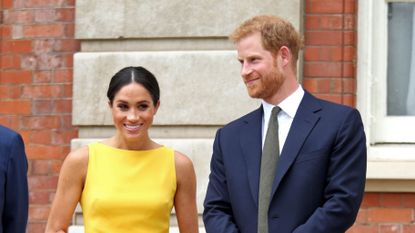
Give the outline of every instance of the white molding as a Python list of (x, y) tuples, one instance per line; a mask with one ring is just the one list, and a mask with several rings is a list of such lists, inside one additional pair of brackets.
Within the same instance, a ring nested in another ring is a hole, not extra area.
[(368, 153), (367, 176), (366, 183), (366, 192), (415, 192), (415, 145), (410, 145), (386, 145), (368, 146)]
[[(372, 0), (365, 1), (358, 1), (359, 6), (358, 7), (358, 47), (357, 51), (358, 55), (357, 64), (357, 108), (361, 113), (365, 128), (367, 138), (370, 139), (372, 134), (371, 129), (371, 121), (372, 117), (371, 108), (372, 74), (372, 67), (371, 69), (372, 61), (372, 45), (370, 40), (372, 33), (373, 28), (372, 19), (373, 19), (372, 12)], [(367, 142), (371, 142), (370, 140)]]
[[(389, 192), (393, 191), (410, 192), (415, 192), (415, 144), (398, 144), (403, 143), (414, 142), (415, 133), (411, 128), (415, 127), (414, 121), (408, 124), (412, 117), (386, 117), (386, 96), (377, 93), (386, 93), (386, 73), (387, 51), (386, 47), (387, 43), (387, 2), (383, 1), (366, 0), (364, 1), (358, 1), (358, 35), (357, 88), (357, 107), (361, 113), (364, 122), (368, 145), (368, 156), (367, 179), (366, 191), (378, 191)], [(390, 144), (378, 145), (379, 142), (396, 143)], [(393, 134), (397, 132), (404, 132), (400, 134)], [(408, 123), (405, 126), (401, 123)]]
[(415, 192), (415, 180), (390, 180), (392, 179), (381, 180), (377, 179), (373, 180), (368, 179), (366, 183), (365, 191), (368, 192), (394, 192), (392, 193), (400, 192), (398, 193), (404, 192), (411, 193)]
[(374, 179), (381, 180), (415, 180), (415, 145), (408, 145), (410, 144), (402, 145), (386, 145), (368, 146), (368, 155), (367, 178), (369, 181)]
[(387, 28), (387, 5), (389, 1), (379, 1), (367, 0), (365, 1), (359, 1), (358, 12), (358, 35), (357, 88), (357, 107), (362, 114), (369, 144), (386, 143), (415, 143), (415, 117), (411, 116), (386, 116), (387, 90)]
[(367, 174), (366, 191), (373, 192), (415, 192), (415, 145), (410, 145), (386, 145), (368, 146), (368, 155)]

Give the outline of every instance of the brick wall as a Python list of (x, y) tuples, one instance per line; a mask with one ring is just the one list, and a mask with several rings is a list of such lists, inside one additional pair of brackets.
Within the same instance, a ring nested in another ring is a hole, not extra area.
[(30, 197), (29, 220), (29, 233), (43, 232), (47, 218), (51, 201), (55, 190), (59, 171), (62, 161), (70, 149), (70, 139), (77, 136), (77, 130), (71, 124), (72, 68), (73, 53), (79, 50), (79, 43), (74, 40), (74, 0), (0, 0), (1, 11), (0, 70), (0, 123), (16, 130), (22, 134), (26, 145), (26, 150), (29, 161), (29, 181)]
[(356, 222), (352, 229), (347, 233), (414, 233), (415, 231), (414, 219), (415, 195), (411, 193), (366, 193), (365, 197), (363, 202)]
[(357, 0), (305, 0), (305, 7), (304, 32), (305, 45), (304, 54), (304, 87), (311, 92), (322, 98), (351, 106), (355, 106), (356, 80), (355, 74), (356, 44), (357, 8)]

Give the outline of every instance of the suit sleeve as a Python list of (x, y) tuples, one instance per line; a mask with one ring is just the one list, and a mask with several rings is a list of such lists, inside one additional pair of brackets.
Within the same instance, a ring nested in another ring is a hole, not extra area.
[(295, 229), (293, 233), (343, 233), (354, 223), (363, 197), (366, 177), (366, 166), (367, 162), (366, 147), (366, 141), (362, 121), (357, 110), (353, 110), (347, 116), (339, 128), (332, 150), (326, 180), (327, 184), (324, 193), (325, 203), (314, 212), (306, 222)]
[(5, 192), (5, 205), (2, 222), (3, 222), (3, 232), (8, 233), (22, 233), (26, 232), (26, 227), (28, 216), (28, 191), (27, 172), (28, 166), (23, 141), (20, 135), (16, 135), (11, 143), (10, 158), (7, 167), (7, 172)]
[(217, 131), (213, 147), (213, 153), (210, 166), (211, 172), (209, 176), (209, 181), (206, 196), (204, 203), (203, 222), (204, 220), (205, 228), (207, 233), (238, 233), (239, 231), (234, 221), (227, 185), (226, 173), (223, 161), (223, 156), (221, 148), (220, 130)]

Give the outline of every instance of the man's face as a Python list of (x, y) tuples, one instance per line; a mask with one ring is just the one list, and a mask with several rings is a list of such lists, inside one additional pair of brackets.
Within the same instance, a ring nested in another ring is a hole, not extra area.
[(274, 57), (271, 52), (263, 48), (261, 40), (261, 35), (258, 31), (248, 35), (237, 42), (238, 59), (242, 65), (241, 70), (241, 75), (246, 86), (250, 96), (254, 98), (260, 98), (270, 103), (272, 103), (271, 99), (276, 95), (283, 83), (284, 78), (278, 63), (278, 52)]

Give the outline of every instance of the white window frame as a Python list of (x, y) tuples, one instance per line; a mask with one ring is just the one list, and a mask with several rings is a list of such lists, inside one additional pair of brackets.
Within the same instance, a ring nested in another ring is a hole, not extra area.
[[(357, 76), (357, 107), (361, 113), (365, 125), (365, 129), (368, 143), (368, 169), (367, 176), (368, 180), (367, 191), (415, 191), (415, 117), (411, 116), (387, 116), (386, 112), (387, 72), (387, 8), (389, 2), (415, 2), (415, 0), (400, 1), (396, 0), (358, 0), (358, 35)], [(388, 185), (388, 181), (394, 181)], [(381, 180), (386, 182), (377, 182)]]

